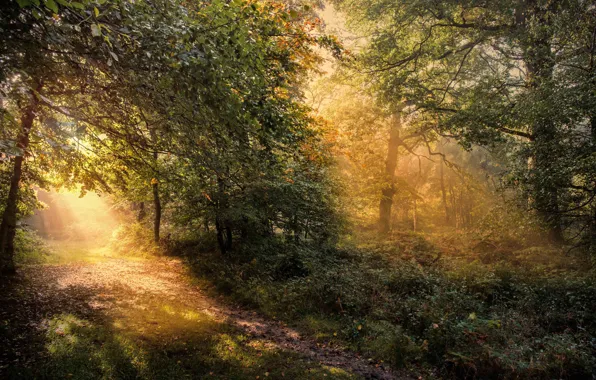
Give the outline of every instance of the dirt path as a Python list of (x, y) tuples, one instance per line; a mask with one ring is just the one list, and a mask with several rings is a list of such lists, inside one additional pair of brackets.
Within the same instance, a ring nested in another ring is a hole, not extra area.
[[(43, 336), (48, 337), (48, 329), (59, 338), (66, 333), (50, 322), (57, 313), (75, 315), (88, 321), (103, 320), (123, 329), (137, 331), (138, 339), (150, 341), (153, 336), (160, 336), (164, 339), (181, 339), (194, 333), (194, 324), (169, 325), (169, 320), (200, 319), (199, 315), (207, 315), (218, 323), (235, 326), (248, 338), (241, 344), (245, 346), (256, 346), (296, 354), (308, 363), (342, 370), (349, 374), (369, 379), (392, 379), (397, 378), (387, 367), (371, 363), (355, 354), (318, 344), (279, 322), (265, 319), (252, 312), (229, 306), (206, 296), (198, 287), (192, 285), (181, 262), (174, 260), (139, 260), (109, 259), (103, 262), (45, 266), (34, 266), (23, 268), (19, 277), (8, 288), (2, 289), (0, 319), (20, 326), (20, 330), (35, 329), (41, 334), (35, 351), (41, 352), (48, 349), (48, 343), (43, 343)], [(12, 346), (12, 353), (0, 353), (0, 371), (16, 363), (27, 366), (27, 361), (31, 354), (32, 339), (25, 332), (17, 334), (13, 331), (10, 342), (0, 342)], [(166, 312), (170, 317), (160, 319), (157, 314)], [(275, 378), (266, 371), (263, 377)]]

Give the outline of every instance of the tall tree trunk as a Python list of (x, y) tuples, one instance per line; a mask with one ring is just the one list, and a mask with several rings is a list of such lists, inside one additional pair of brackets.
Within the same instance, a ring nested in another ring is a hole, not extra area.
[(139, 202), (138, 207), (139, 207), (137, 217), (137, 222), (141, 222), (146, 216), (145, 203), (146, 202), (143, 201)]
[(224, 256), (227, 252), (227, 245), (224, 239), (223, 232), (223, 227), (220, 219), (218, 215), (216, 218), (216, 223), (215, 221), (217, 239), (219, 248), (220, 248), (220, 251)]
[[(445, 221), (448, 226), (450, 223), (450, 218), (449, 209), (447, 201), (447, 196), (445, 187), (444, 176), (444, 156), (441, 156), (441, 159), (439, 163), (440, 185), (441, 192), (442, 196), (442, 201), (445, 214)], [(442, 143), (440, 141), (439, 146), (439, 153), (444, 154)]]
[(388, 147), (387, 155), (385, 163), (385, 172), (384, 185), (382, 190), (382, 194), (379, 207), (379, 228), (381, 233), (389, 233), (391, 222), (391, 215), (394, 195), (396, 190), (395, 187), (395, 172), (398, 161), (398, 152), (400, 144), (401, 116), (401, 112), (397, 112), (392, 118)]
[[(160, 228), (161, 224), (162, 208), (159, 191), (159, 181), (157, 178), (153, 178), (151, 182), (152, 188), (154, 208), (154, 224), (153, 228), (154, 232), (154, 242), (159, 244), (160, 238)], [(156, 146), (158, 142), (155, 128), (151, 128), (150, 133), (152, 142), (155, 147), (153, 154), (154, 165), (158, 166), (158, 151)], [(157, 168), (156, 170), (156, 176), (157, 174)]]
[[(590, 254), (591, 254), (593, 258), (596, 258), (596, 204), (591, 204), (591, 213), (589, 243)], [(591, 116), (591, 132), (592, 152), (596, 152), (596, 113)]]
[[(548, 229), (551, 241), (558, 243), (563, 242), (563, 237), (558, 190), (559, 184), (551, 177), (554, 173), (554, 165), (557, 161), (557, 135), (556, 126), (548, 116), (538, 118), (532, 127), (533, 142), (533, 155), (531, 160), (534, 173), (532, 181), (532, 195), (535, 208)], [(522, 36), (522, 45), (524, 49), (524, 59), (527, 69), (529, 86), (535, 93), (551, 81), (553, 74), (555, 60), (551, 45), (552, 34), (548, 11), (542, 8), (536, 0), (520, 3), (524, 11), (518, 16), (518, 20), (524, 28)], [(529, 17), (541, 24), (540, 27), (526, 25)]]
[(219, 178), (217, 179), (218, 187), (218, 197), (216, 215), (216, 227), (218, 243), (220, 247), (220, 251), (224, 254), (233, 247), (233, 238), (232, 229), (226, 218), (222, 218), (222, 210), (224, 211), (223, 215), (225, 216), (228, 210), (229, 205), (227, 197), (225, 193), (225, 184), (223, 179)]
[[(593, 258), (596, 258), (596, 202), (591, 202), (589, 210), (590, 214), (589, 227), (589, 238), (588, 236), (589, 251)], [(590, 70), (590, 75), (591, 79), (590, 83), (592, 88), (591, 95), (596, 96), (596, 57), (594, 53), (596, 50), (596, 28), (593, 33), (591, 45)], [(596, 152), (596, 110), (592, 110), (589, 114), (590, 121), (591, 143), (591, 153)], [(593, 197), (596, 190), (592, 189), (591, 194), (588, 194), (587, 197)], [(592, 187), (596, 186), (596, 183), (592, 183)]]
[(299, 222), (298, 215), (296, 212), (293, 217), (293, 230), (294, 240), (297, 244), (299, 242), (301, 234), (300, 226)]
[(18, 209), (17, 207), (19, 188), (26, 152), (29, 146), (29, 138), (33, 125), (38, 103), (36, 95), (31, 92), (29, 105), (22, 111), (21, 120), (21, 131), (18, 138), (17, 146), (21, 151), (21, 155), (14, 158), (14, 164), (13, 173), (11, 179), (9, 193), (6, 202), (5, 208), (0, 226), (0, 274), (11, 274), (15, 273), (14, 253), (14, 240), (16, 233), (17, 215)]
[(160, 238), (160, 232), (161, 218), (162, 210), (160, 198), (159, 193), (159, 184), (156, 179), (152, 184), (153, 197), (154, 205), (154, 241), (159, 244)]
[(417, 231), (417, 201), (416, 196), (413, 201), (413, 230), (414, 232)]
[(227, 224), (225, 228), (226, 234), (226, 248), (229, 249), (227, 250), (232, 249), (233, 245), (232, 246), (233, 240), (232, 230), (231, 227), (228, 225)]
[(453, 216), (454, 224), (456, 229), (459, 228), (459, 224), (457, 204), (454, 187), (453, 188), (453, 184), (450, 180), (449, 185), (449, 195), (451, 206), (451, 211)]

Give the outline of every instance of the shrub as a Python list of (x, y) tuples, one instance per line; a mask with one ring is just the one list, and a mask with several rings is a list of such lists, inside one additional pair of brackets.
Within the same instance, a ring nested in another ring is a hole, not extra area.
[(440, 262), (430, 258), (437, 257), (437, 248), (429, 243), (419, 243), (420, 236), (401, 236), (399, 242), (366, 240), (360, 245), (354, 244), (336, 248), (289, 242), (274, 237), (254, 245), (241, 247), (227, 257), (218, 254), (196, 252), (188, 258), (198, 274), (209, 278), (219, 290), (272, 316), (281, 317), (300, 326), (320, 340), (348, 346), (370, 357), (389, 362), (397, 367), (430, 366), (439, 369), (444, 377), (515, 378), (583, 378), (592, 376), (596, 337), (596, 286), (591, 272), (546, 270), (525, 259), (488, 261), (466, 260), (463, 255), (443, 257)]
[(128, 224), (122, 224), (113, 232), (109, 244), (110, 250), (115, 253), (130, 256), (143, 256), (158, 255), (161, 251), (156, 243), (154, 244), (152, 232), (140, 223), (132, 223)]
[(45, 262), (48, 254), (48, 248), (43, 240), (36, 232), (26, 229), (19, 228), (16, 232), (15, 239), (15, 262), (19, 264), (39, 264)]

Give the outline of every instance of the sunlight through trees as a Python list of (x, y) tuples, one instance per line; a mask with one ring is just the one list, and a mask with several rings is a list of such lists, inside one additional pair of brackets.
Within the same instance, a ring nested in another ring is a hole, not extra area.
[(14, 378), (252, 378), (569, 378), (594, 378), (596, 358), (596, 4), (587, 0), (315, 0), (3, 0), (0, 9), (0, 377)]

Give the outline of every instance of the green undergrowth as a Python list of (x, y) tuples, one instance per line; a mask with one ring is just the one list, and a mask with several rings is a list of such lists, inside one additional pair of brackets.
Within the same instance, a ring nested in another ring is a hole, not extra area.
[(185, 256), (198, 278), (208, 281), (218, 293), (227, 295), (272, 317), (288, 321), (317, 339), (320, 344), (348, 347), (368, 357), (419, 373), (436, 369), (445, 378), (591, 378), (596, 361), (596, 285), (588, 262), (550, 247), (524, 247), (501, 242), (472, 242), (461, 246), (445, 243), (439, 235), (434, 243), (420, 234), (402, 234), (383, 241), (372, 237), (346, 240), (340, 248), (287, 243), (274, 239), (239, 249), (227, 257), (199, 249), (189, 242), (181, 243), (177, 253)]
[(236, 328), (196, 308), (189, 308), (173, 300), (164, 304), (162, 300), (146, 296), (117, 302), (129, 302), (126, 306), (108, 315), (100, 312), (85, 315), (69, 313), (58, 313), (45, 320), (41, 327), (41, 355), (38, 361), (24, 367), (14, 366), (9, 368), (7, 377), (17, 379), (31, 378), (50, 379), (232, 379), (352, 379), (356, 377), (340, 369), (321, 365), (297, 354), (249, 337)]
[(99, 262), (117, 255), (107, 244), (108, 238), (101, 240), (83, 240), (71, 239), (49, 240), (42, 238), (34, 231), (26, 229), (18, 229), (15, 240), (15, 262), (19, 265), (26, 265), (47, 264), (51, 265), (62, 264), (88, 262)]
[(160, 255), (161, 251), (159, 247), (154, 241), (153, 232), (141, 223), (122, 223), (117, 229), (113, 231), (109, 241), (108, 248), (115, 254), (130, 257), (147, 257)]
[(36, 232), (26, 229), (17, 229), (15, 237), (15, 261), (20, 264), (40, 264), (46, 262), (49, 255), (49, 248), (46, 243)]
[(79, 239), (75, 237), (64, 239), (48, 240), (41, 237), (34, 231), (29, 229), (18, 229), (15, 240), (15, 262), (20, 265), (43, 264), (62, 264), (88, 262), (88, 263), (99, 262), (113, 258), (139, 259), (157, 256), (161, 254), (159, 246), (153, 242), (153, 237), (150, 231), (143, 225), (137, 223), (125, 224), (121, 225), (110, 234), (97, 235), (92, 239)]

